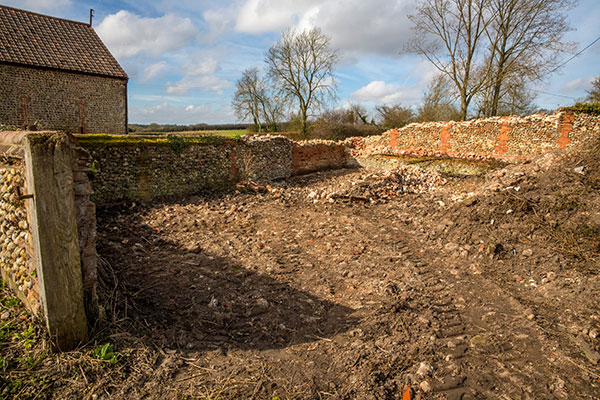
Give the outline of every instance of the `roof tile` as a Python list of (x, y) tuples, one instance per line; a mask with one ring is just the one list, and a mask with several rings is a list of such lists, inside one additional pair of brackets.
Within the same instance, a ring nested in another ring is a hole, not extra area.
[(89, 24), (47, 16), (0, 5), (0, 63), (5, 62), (109, 76), (127, 79), (127, 75)]

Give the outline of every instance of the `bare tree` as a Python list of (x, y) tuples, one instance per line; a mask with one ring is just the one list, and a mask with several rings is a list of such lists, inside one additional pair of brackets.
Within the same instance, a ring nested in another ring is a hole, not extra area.
[[(511, 75), (502, 86), (497, 99), (495, 90), (493, 85), (486, 86), (477, 96), (476, 101), (478, 108), (477, 115), (481, 117), (497, 115), (527, 115), (533, 113), (536, 108), (534, 102), (536, 95), (527, 88), (528, 80), (526, 76)], [(495, 112), (490, 111), (494, 105)], [(496, 103), (492, 102), (496, 99)]]
[(352, 113), (353, 117), (353, 119), (352, 123), (355, 124), (368, 124), (368, 112), (365, 107), (357, 103), (350, 103), (350, 109)]
[(456, 97), (451, 83), (446, 75), (440, 73), (433, 78), (424, 94), (423, 103), (419, 108), (417, 118), (418, 121), (426, 122), (429, 121), (447, 121), (460, 119), (459, 112), (454, 104)]
[(410, 50), (422, 55), (430, 61), (438, 70), (452, 81), (456, 88), (460, 105), (460, 115), (463, 120), (467, 119), (469, 105), (474, 96), (480, 91), (485, 84), (485, 79), (490, 66), (479, 56), (485, 48), (486, 17), (485, 17), (487, 0), (421, 0), (417, 9), (417, 13), (408, 17), (414, 24), (414, 29), (417, 34), (409, 46)]
[(413, 110), (407, 107), (404, 107), (400, 105), (394, 105), (390, 106), (386, 105), (374, 107), (379, 114), (379, 125), (386, 129), (399, 128), (415, 121), (415, 114)]
[(261, 100), (265, 95), (265, 82), (260, 76), (257, 68), (244, 70), (241, 77), (236, 84), (236, 90), (233, 97), (232, 106), (237, 117), (242, 121), (251, 119), (258, 133), (262, 131), (261, 114)]
[(489, 79), (489, 102), (486, 112), (486, 116), (492, 116), (500, 113), (502, 97), (506, 96), (508, 92), (523, 94), (524, 77), (530, 81), (542, 78), (556, 63), (558, 53), (567, 50), (571, 45), (563, 41), (564, 34), (570, 30), (566, 22), (566, 12), (576, 4), (573, 0), (490, 0), (488, 15), (489, 23), (484, 24), (489, 42), (489, 59), (492, 66)]
[(330, 38), (318, 28), (311, 29), (299, 32), (291, 29), (284, 31), (279, 41), (268, 50), (265, 60), (268, 66), (268, 73), (281, 92), (281, 97), (294, 102), (298, 105), (301, 122), (301, 133), (305, 138), (307, 134), (307, 118), (312, 111), (317, 110), (324, 106), (328, 99), (335, 97), (336, 88), (333, 73), (335, 67), (340, 57), (340, 53), (330, 48)]
[(357, 103), (350, 103), (347, 108), (340, 108), (324, 110), (318, 117), (317, 121), (322, 123), (337, 124), (364, 125), (369, 124), (368, 119), (368, 112), (365, 107)]
[(597, 76), (592, 82), (592, 89), (588, 91), (588, 96), (586, 100), (591, 103), (600, 103), (600, 76)]
[(246, 69), (242, 74), (242, 78), (236, 83), (236, 91), (233, 98), (232, 103), (236, 116), (241, 120), (253, 119), (252, 120), (258, 133), (262, 132), (262, 122), (264, 122), (268, 131), (277, 131), (277, 122), (282, 119), (286, 106), (284, 101), (279, 97), (275, 95), (271, 84), (259, 74), (258, 68)]

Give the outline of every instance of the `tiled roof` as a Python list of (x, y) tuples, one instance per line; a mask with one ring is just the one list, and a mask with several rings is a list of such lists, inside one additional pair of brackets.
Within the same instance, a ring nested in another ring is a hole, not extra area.
[(128, 76), (103, 43), (91, 26), (84, 23), (51, 17), (0, 5), (0, 63), (10, 63), (49, 68), (123, 78)]

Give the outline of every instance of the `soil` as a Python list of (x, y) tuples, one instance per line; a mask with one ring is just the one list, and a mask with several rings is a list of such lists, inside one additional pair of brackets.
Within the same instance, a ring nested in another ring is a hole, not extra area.
[(363, 179), (367, 171), (354, 169), (316, 173), (277, 183), (265, 191), (199, 196), (157, 203), (120, 205), (99, 210), (99, 252), (102, 258), (104, 284), (114, 295), (105, 299), (106, 313), (122, 327), (107, 334), (122, 359), (118, 375), (88, 376), (85, 383), (57, 386), (54, 397), (253, 399), (585, 399), (600, 398), (599, 336), (600, 164), (598, 141), (579, 151), (544, 155), (535, 161), (494, 170), (480, 176), (445, 176), (447, 182), (422, 193), (408, 193), (371, 202), (367, 196), (314, 197), (315, 192), (329, 193)]

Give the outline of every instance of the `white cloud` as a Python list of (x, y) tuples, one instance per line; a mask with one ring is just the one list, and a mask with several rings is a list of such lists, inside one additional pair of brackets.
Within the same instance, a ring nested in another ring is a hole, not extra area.
[(54, 10), (59, 8), (69, 6), (72, 4), (71, 0), (6, 0), (1, 3), (8, 6), (39, 12)]
[(399, 102), (403, 98), (402, 87), (398, 85), (388, 84), (383, 81), (372, 81), (351, 94), (351, 98), (362, 102), (384, 104), (391, 104)]
[(331, 0), (326, 2), (314, 0), (246, 0), (239, 10), (236, 25), (238, 31), (248, 33), (278, 32), (290, 25), (300, 29), (319, 27), (332, 38), (332, 46), (340, 49), (349, 57), (355, 57), (360, 54), (371, 53), (393, 56), (398, 55), (403, 49), (406, 42), (412, 35), (411, 25), (406, 16), (414, 11), (414, 2), (406, 0), (387, 1), (373, 0)]
[(593, 77), (587, 77), (585, 78), (579, 78), (566, 82), (563, 86), (563, 90), (567, 92), (570, 92), (583, 90), (590, 89), (591, 87), (591, 83), (593, 79)]
[(183, 68), (187, 76), (193, 76), (206, 75), (213, 74), (219, 70), (218, 62), (214, 58), (208, 57), (208, 58), (190, 61), (184, 64)]
[(371, 105), (390, 104), (401, 104), (407, 106), (414, 106), (420, 103), (423, 95), (423, 89), (422, 84), (403, 85), (389, 84), (383, 81), (372, 81), (351, 94), (349, 99)]
[(206, 10), (202, 15), (204, 20), (208, 26), (209, 32), (207, 35), (203, 35), (203, 38), (208, 41), (212, 41), (218, 39), (223, 34), (231, 31), (235, 20), (236, 10), (232, 7), (214, 10)]
[(186, 77), (175, 83), (169, 82), (166, 86), (166, 90), (168, 94), (177, 95), (182, 95), (186, 94), (191, 90), (212, 91), (222, 95), (224, 89), (231, 87), (231, 82), (222, 79), (214, 75), (206, 75), (208, 76)]
[(198, 37), (198, 33), (191, 19), (168, 14), (158, 18), (144, 18), (121, 9), (117, 14), (112, 14), (106, 17), (96, 29), (97, 32), (107, 46), (117, 58), (127, 58), (139, 55), (155, 57), (161, 56), (166, 53), (186, 47), (192, 41)]
[(168, 94), (183, 95), (194, 89), (198, 90), (215, 92), (222, 95), (223, 90), (232, 86), (232, 83), (217, 76), (220, 69), (219, 64), (216, 58), (206, 53), (201, 53), (192, 58), (180, 67), (183, 73), (183, 77), (177, 82), (168, 82), (166, 85), (166, 90)]
[(236, 22), (236, 29), (241, 32), (256, 34), (266, 32), (279, 31), (287, 26), (292, 25), (296, 16), (305, 12), (313, 4), (318, 4), (313, 0), (246, 0), (239, 10)]
[(146, 124), (154, 122), (158, 123), (189, 124), (204, 123), (213, 124), (231, 122), (235, 120), (232, 112), (229, 107), (225, 106), (216, 107), (211, 104), (191, 104), (184, 106), (175, 106), (168, 102), (164, 102), (157, 105), (146, 107), (131, 107), (129, 118), (132, 123), (139, 123)]
[(150, 65), (145, 68), (142, 74), (142, 80), (148, 80), (159, 77), (163, 72), (167, 69), (168, 65), (166, 61), (161, 61)]

